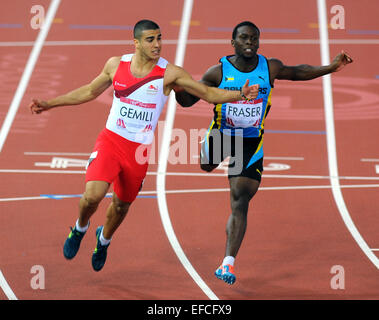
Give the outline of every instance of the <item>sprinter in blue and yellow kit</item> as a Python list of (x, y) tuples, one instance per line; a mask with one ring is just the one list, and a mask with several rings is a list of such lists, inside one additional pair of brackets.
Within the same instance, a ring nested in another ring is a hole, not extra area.
[[(263, 144), (264, 126), (267, 115), (271, 107), (271, 96), (275, 79), (296, 80), (310, 80), (340, 70), (346, 65), (352, 62), (352, 58), (343, 51), (336, 56), (330, 65), (324, 66), (313, 66), (305, 64), (293, 66), (286, 66), (280, 60), (272, 58), (269, 59), (257, 53), (259, 46), (260, 31), (256, 25), (249, 21), (245, 21), (238, 24), (233, 30), (231, 43), (234, 48), (235, 54), (221, 58), (220, 63), (208, 69), (202, 78), (201, 82), (207, 85), (232, 90), (240, 90), (247, 78), (251, 84), (259, 84), (259, 93), (256, 99), (252, 101), (246, 99), (233, 103), (217, 104), (214, 108), (214, 117), (207, 133), (202, 142), (200, 160), (202, 170), (209, 172), (216, 168), (224, 158), (230, 155), (228, 178), (230, 186), (231, 212), (226, 227), (227, 239), (225, 253), (222, 263), (215, 273), (216, 277), (231, 285), (237, 280), (233, 269), (236, 256), (243, 240), (247, 224), (247, 215), (250, 201), (257, 191), (259, 187), (263, 170)], [(188, 107), (200, 100), (179, 88), (176, 88), (176, 100), (184, 107)]]

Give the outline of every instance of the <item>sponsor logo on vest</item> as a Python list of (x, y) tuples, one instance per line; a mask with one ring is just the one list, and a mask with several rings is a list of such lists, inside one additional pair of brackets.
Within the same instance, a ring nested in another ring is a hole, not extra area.
[(153, 86), (155, 85), (151, 84), (148, 87), (146, 92), (148, 93), (146, 94), (154, 94), (154, 95), (158, 93), (158, 86)]
[[(223, 88), (223, 89), (228, 90), (236, 91), (240, 91), (241, 89), (241, 87), (236, 87), (230, 86), (232, 87), (226, 86), (224, 87)], [(260, 87), (259, 89), (259, 93), (263, 94), (267, 94), (267, 92), (268, 88), (266, 87)]]
[(128, 104), (131, 105), (139, 107), (151, 109), (155, 109), (156, 108), (156, 104), (154, 103), (146, 103), (139, 101), (131, 99), (124, 97), (120, 97), (120, 101)]
[(119, 83), (116, 79), (115, 84), (115, 85), (120, 86), (125, 88), (126, 87), (128, 86), (125, 84)]

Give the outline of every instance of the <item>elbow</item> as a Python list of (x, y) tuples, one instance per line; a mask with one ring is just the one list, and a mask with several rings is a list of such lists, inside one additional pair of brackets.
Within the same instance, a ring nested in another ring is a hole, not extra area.
[(193, 104), (194, 103), (179, 101), (177, 99), (177, 103), (182, 107), (187, 108), (192, 106)]
[(208, 90), (206, 93), (202, 98), (202, 100), (203, 100), (210, 104), (214, 104), (218, 102), (215, 96), (213, 95), (212, 94), (211, 90)]
[(187, 104), (183, 103), (185, 104), (180, 104), (182, 107), (187, 108), (193, 106), (194, 103), (185, 103)]

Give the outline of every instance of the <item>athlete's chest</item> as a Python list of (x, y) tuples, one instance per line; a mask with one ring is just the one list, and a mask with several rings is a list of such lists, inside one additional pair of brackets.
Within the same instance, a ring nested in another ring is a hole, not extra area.
[(154, 66), (152, 70), (143, 77), (137, 77), (132, 73), (131, 68), (131, 64), (129, 61), (125, 62), (126, 61), (121, 61), (117, 69), (114, 74), (113, 81), (113, 85), (116, 91), (122, 90), (126, 88), (130, 87), (139, 83), (141, 84), (158, 79), (164, 79), (164, 73), (165, 69), (158, 66), (158, 65)]

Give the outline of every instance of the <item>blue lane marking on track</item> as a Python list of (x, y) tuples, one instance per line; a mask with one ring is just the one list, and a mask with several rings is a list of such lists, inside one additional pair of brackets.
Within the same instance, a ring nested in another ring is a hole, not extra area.
[(272, 133), (289, 134), (303, 134), (320, 135), (325, 135), (326, 133), (326, 131), (310, 131), (292, 130), (265, 130), (265, 133)]
[(350, 34), (369, 35), (379, 35), (379, 30), (347, 30), (347, 33)]
[(22, 28), (22, 24), (0, 24), (0, 28)]
[(70, 30), (71, 29), (78, 29), (103, 30), (133, 30), (133, 26), (125, 25), (84, 25), (73, 24), (69, 25)]
[[(82, 194), (69, 194), (63, 195), (65, 194), (60, 195), (56, 194), (57, 195), (51, 194), (41, 194), (40, 197), (49, 198), (49, 199), (58, 200), (66, 199), (71, 198), (81, 198), (82, 196)], [(150, 198), (155, 199), (158, 197), (154, 195), (140, 195), (136, 197), (139, 198)], [(104, 197), (109, 198), (113, 197), (111, 196), (113, 195), (107, 195)]]
[[(262, 28), (260, 29), (261, 33), (298, 33), (301, 31), (297, 29), (287, 28)], [(225, 32), (232, 32), (234, 28), (230, 27), (208, 27), (208, 31)]]
[(289, 28), (262, 28), (259, 30), (263, 33), (299, 33), (300, 31), (301, 30)]
[(376, 75), (375, 78), (378, 79), (379, 79), (379, 75)]

